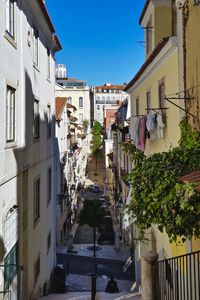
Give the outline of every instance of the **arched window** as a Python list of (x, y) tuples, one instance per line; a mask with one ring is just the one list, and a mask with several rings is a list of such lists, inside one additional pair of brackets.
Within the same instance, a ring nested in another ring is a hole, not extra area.
[(83, 97), (79, 97), (79, 108), (82, 108), (83, 106)]

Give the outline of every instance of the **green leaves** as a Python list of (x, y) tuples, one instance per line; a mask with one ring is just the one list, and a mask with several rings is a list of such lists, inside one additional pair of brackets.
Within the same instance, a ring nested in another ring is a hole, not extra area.
[(161, 232), (166, 231), (170, 239), (170, 242), (176, 241), (180, 236), (183, 242), (193, 236), (200, 237), (200, 194), (195, 189), (195, 184), (184, 183), (179, 181), (180, 176), (200, 168), (200, 132), (193, 132), (186, 121), (182, 121), (180, 125), (182, 134), (179, 142), (179, 146), (174, 148), (170, 148), (168, 152), (156, 153), (149, 157), (146, 157), (143, 152), (137, 149), (133, 144), (129, 143), (124, 145), (125, 151), (130, 154), (134, 167), (132, 171), (126, 177), (129, 181), (132, 187), (132, 199), (129, 206), (129, 210), (133, 216), (137, 218), (136, 222), (140, 237), (142, 238), (146, 229), (148, 229), (152, 224), (156, 224)]
[(104, 220), (103, 217), (105, 216), (105, 212), (104, 207), (103, 209), (98, 201), (99, 200), (91, 199), (85, 199), (84, 202), (83, 207), (80, 212), (78, 219), (78, 223), (81, 225), (87, 224), (88, 225), (92, 227), (96, 227), (100, 225), (103, 221)]

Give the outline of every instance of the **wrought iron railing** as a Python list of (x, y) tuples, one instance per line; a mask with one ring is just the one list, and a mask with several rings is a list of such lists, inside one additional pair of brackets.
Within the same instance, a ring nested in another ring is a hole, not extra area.
[(158, 300), (200, 300), (200, 251), (196, 251), (198, 252), (193, 252), (188, 254), (175, 257), (168, 259), (163, 260), (158, 262)]

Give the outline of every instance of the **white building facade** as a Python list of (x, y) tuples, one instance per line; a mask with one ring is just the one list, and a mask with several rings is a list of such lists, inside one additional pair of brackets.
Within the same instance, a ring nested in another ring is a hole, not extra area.
[(124, 91), (125, 85), (114, 85), (110, 83), (105, 83), (104, 85), (100, 86), (96, 86), (92, 87), (91, 91), (91, 102), (93, 102), (93, 109), (94, 111), (92, 115), (93, 115), (93, 121), (95, 120), (99, 122), (100, 122), (102, 126), (104, 122), (104, 109), (107, 107), (116, 106), (116, 104), (120, 102), (122, 103), (126, 98), (130, 98), (129, 94), (128, 94)]
[(1, 58), (0, 71), (0, 96), (2, 100), (0, 111), (0, 233), (6, 250), (0, 269), (0, 292), (0, 298), (7, 299), (11, 294), (12, 299), (34, 299), (43, 294), (47, 287), (55, 262), (55, 191), (53, 183), (54, 179), (54, 125), (55, 97), (54, 93), (55, 77), (55, 68), (54, 55), (61, 47), (43, 1), (16, 1), (9, 0), (0, 2), (0, 54)]
[(67, 97), (68, 101), (68, 103), (73, 105), (77, 108), (76, 115), (80, 124), (82, 124), (84, 120), (87, 120), (89, 125), (88, 128), (89, 130), (90, 126), (90, 90), (85, 80), (80, 80), (72, 78), (67, 77), (66, 70), (63, 65), (57, 65), (56, 76), (63, 76), (61, 77), (57, 77), (56, 80), (56, 97)]

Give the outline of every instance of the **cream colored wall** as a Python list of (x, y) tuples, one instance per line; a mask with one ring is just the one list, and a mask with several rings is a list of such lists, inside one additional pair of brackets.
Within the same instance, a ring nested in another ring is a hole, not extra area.
[[(139, 96), (140, 101), (139, 112), (141, 114), (147, 114), (146, 107), (146, 93), (149, 89), (151, 92), (151, 107), (155, 108), (159, 108), (158, 91), (158, 85), (160, 80), (164, 77), (165, 85), (165, 91), (166, 95), (169, 95), (178, 92), (179, 89), (178, 84), (178, 65), (177, 50), (172, 55), (149, 76), (146, 80), (142, 81), (142, 85), (135, 89), (131, 95), (132, 103), (132, 116), (136, 115), (135, 99)], [(147, 140), (146, 145), (145, 154), (150, 155), (157, 152), (166, 151), (172, 146), (174, 147), (178, 145), (178, 141), (180, 137), (180, 131), (178, 125), (180, 121), (180, 114), (179, 109), (170, 103), (166, 102), (166, 107), (170, 107), (166, 111), (166, 116), (167, 116), (165, 129), (164, 132), (164, 138), (159, 140), (152, 140), (154, 141)], [(135, 122), (135, 118), (132, 118), (133, 122)]]
[(160, 6), (162, 7), (156, 7), (154, 13), (153, 36), (154, 34), (154, 46), (156, 46), (156, 45), (162, 38), (167, 37), (172, 35), (172, 10), (170, 6), (166, 7)]
[[(199, 24), (200, 16), (200, 6), (194, 6), (192, 0), (188, 0), (188, 17), (185, 29), (186, 45), (186, 89), (190, 89), (189, 92), (189, 96), (196, 98), (191, 101), (186, 101), (186, 107), (190, 112), (196, 116), (198, 115), (198, 118), (194, 119), (193, 117), (189, 117), (190, 123), (195, 130), (200, 130), (200, 89), (199, 85), (200, 81), (200, 53), (199, 49), (200, 41), (200, 28)], [(191, 88), (194, 87), (194, 89)]]
[[(177, 48), (169, 57), (154, 70), (150, 74), (138, 87), (134, 89), (131, 95), (132, 105), (132, 111), (131, 115), (134, 116), (136, 115), (136, 110), (135, 99), (139, 96), (140, 101), (139, 114), (147, 115), (146, 106), (146, 92), (150, 90), (151, 92), (151, 108), (159, 108), (158, 87), (159, 81), (164, 78), (165, 86), (165, 94), (168, 95), (173, 94), (179, 91), (178, 66), (178, 59)], [(165, 122), (164, 138), (162, 139), (151, 141), (147, 139), (146, 144), (145, 154), (148, 156), (158, 152), (167, 151), (171, 146), (173, 147), (177, 146), (180, 136), (180, 130), (179, 126), (180, 120), (180, 113), (179, 109), (170, 103), (166, 102), (166, 107), (170, 107), (166, 111), (167, 118)], [(177, 246), (169, 243), (168, 238), (166, 234), (159, 231), (156, 226), (153, 226), (153, 230), (156, 240), (156, 249), (159, 254), (160, 258), (173, 256), (174, 254), (178, 255), (183, 253), (185, 250), (185, 245)], [(145, 244), (142, 244), (141, 249), (141, 254), (147, 250), (151, 250), (151, 240), (149, 245)], [(151, 239), (151, 232), (147, 233), (147, 238)], [(132, 118), (132, 121), (135, 122), (135, 118)]]

